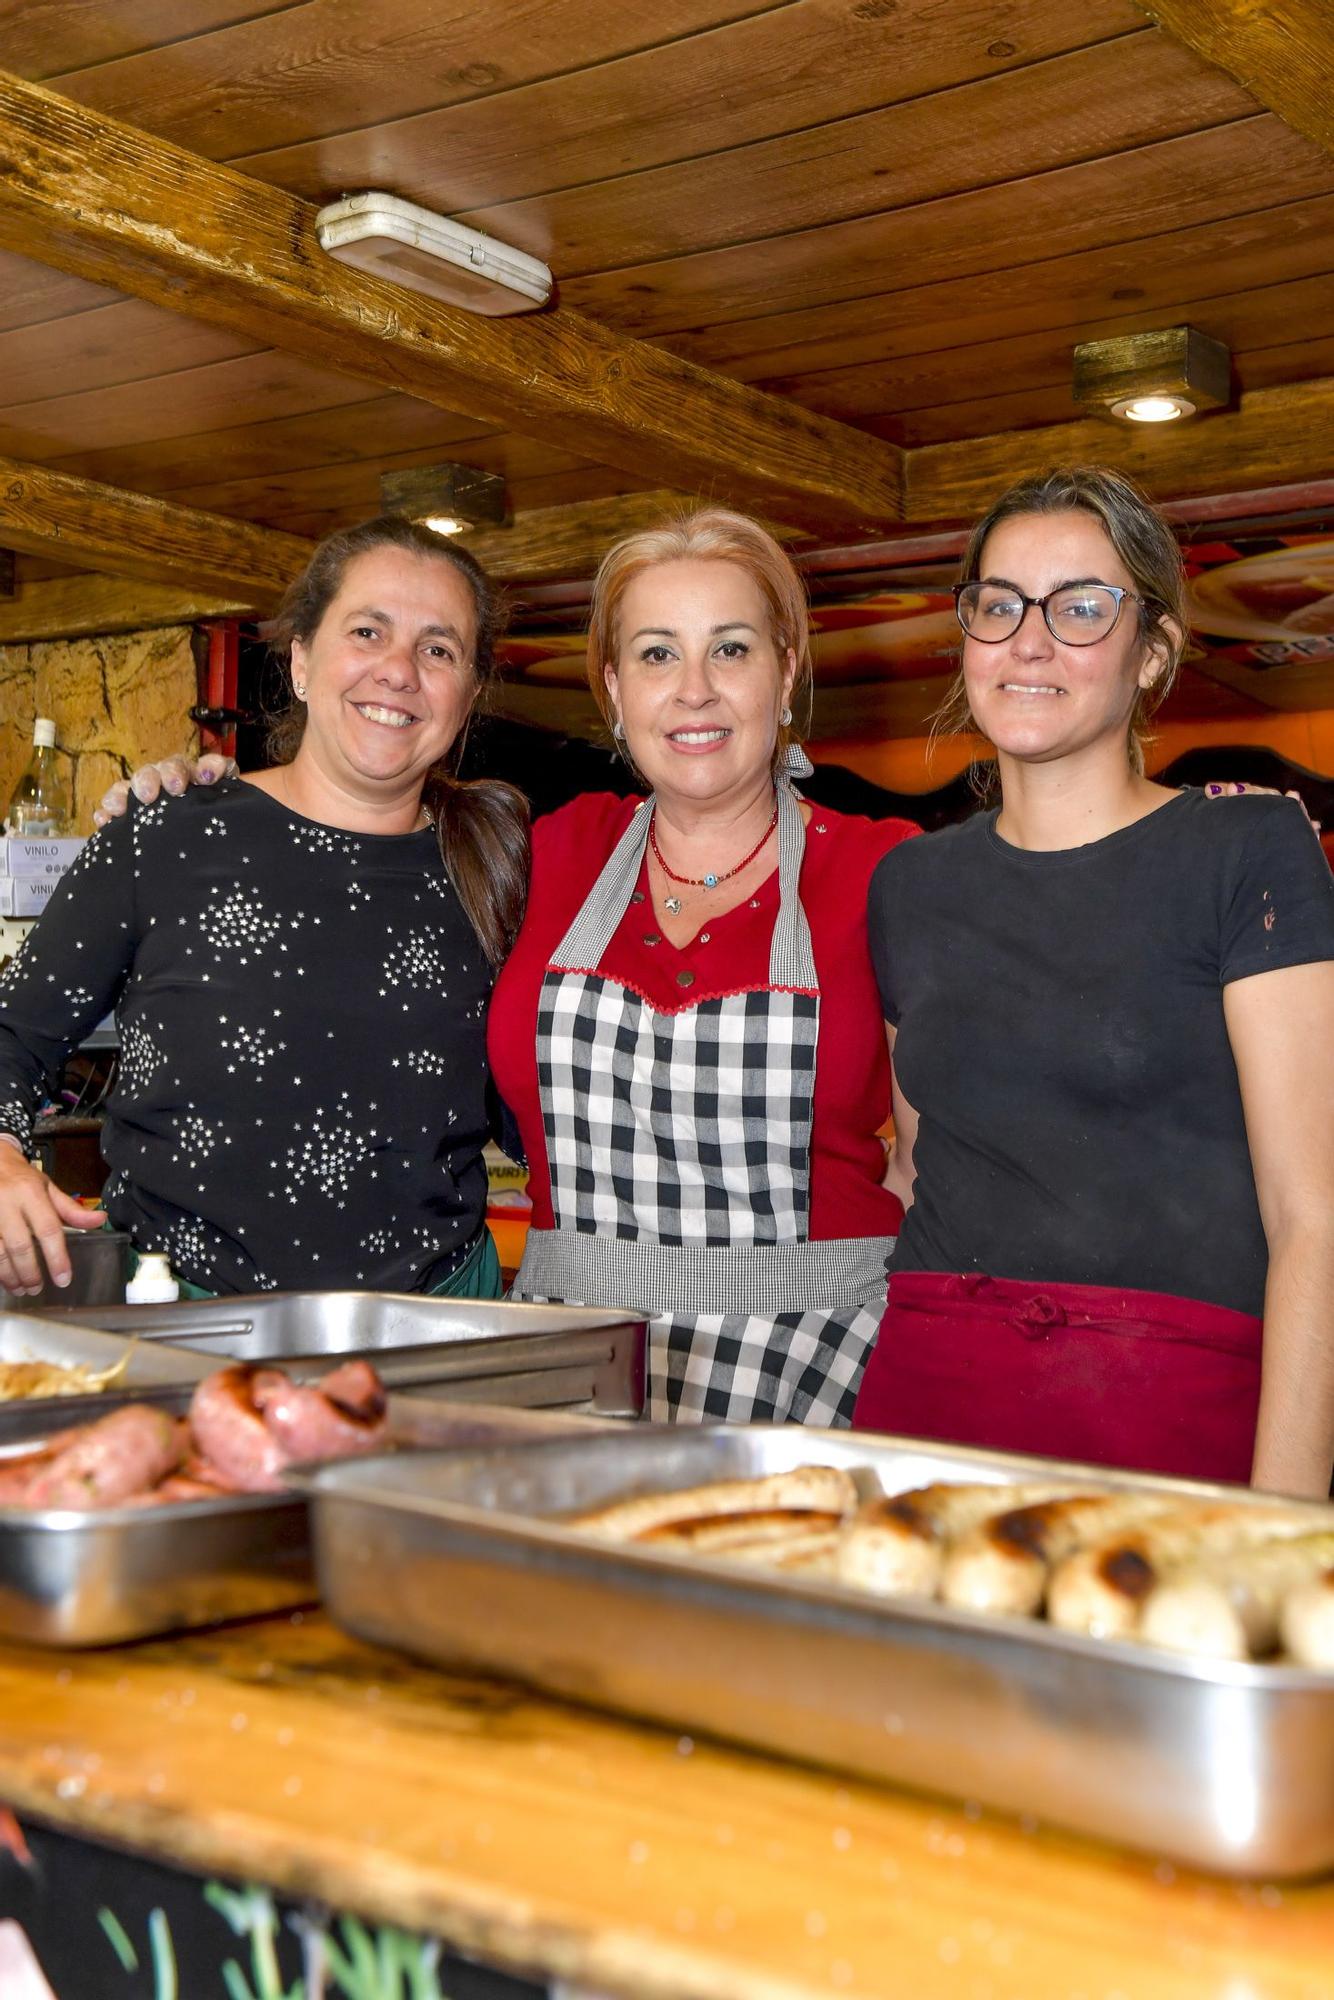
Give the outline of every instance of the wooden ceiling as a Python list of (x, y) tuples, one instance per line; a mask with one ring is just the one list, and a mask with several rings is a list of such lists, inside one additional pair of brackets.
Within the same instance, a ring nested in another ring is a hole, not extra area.
[[(585, 573), (599, 544), (658, 504), (616, 499), (659, 489), (730, 498), (823, 543), (965, 518), (1012, 470), (1070, 455), (1123, 462), (1165, 498), (1266, 487), (1334, 475), (1334, 129), (1327, 106), (1334, 37), (1327, 0), (1078, 0), (480, 0), (0, 0), (0, 468), (0, 544), (18, 549), (16, 597), (0, 605), (0, 637), (265, 604), (305, 540), (376, 510), (378, 473), (445, 457), (504, 474), (517, 521), (485, 542), (498, 569), (523, 577)], [(475, 225), (552, 265), (559, 291), (549, 311), (497, 323), (436, 306), (324, 259), (311, 233), (315, 206), (372, 185)], [(1184, 322), (1231, 345), (1235, 407), (1172, 433), (1132, 434), (1079, 416), (1069, 393), (1077, 341)]]

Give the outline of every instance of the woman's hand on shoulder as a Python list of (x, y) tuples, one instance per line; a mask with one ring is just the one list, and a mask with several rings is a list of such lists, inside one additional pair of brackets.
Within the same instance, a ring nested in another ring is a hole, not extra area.
[(1211, 799), (1243, 796), (1283, 796), (1296, 802), (1301, 808), (1317, 837), (1321, 831), (1321, 823), (1312, 817), (1301, 794), (1295, 790), (1280, 792), (1277, 788), (1242, 782), (1221, 783), (1212, 781), (1204, 786), (1205, 795)]
[(65, 1225), (98, 1231), (107, 1219), (100, 1209), (88, 1209), (53, 1184), (8, 1138), (0, 1138), (0, 1284), (16, 1295), (38, 1291), (44, 1281), (43, 1263), (58, 1286), (68, 1284), (72, 1272), (64, 1235)]
[(138, 768), (129, 779), (119, 781), (106, 792), (93, 816), (98, 827), (126, 814), (131, 793), (141, 804), (153, 804), (163, 792), (171, 796), (180, 796), (192, 785), (211, 785), (222, 779), (237, 775), (238, 767), (234, 759), (215, 753), (205, 753), (194, 759), (183, 753)]

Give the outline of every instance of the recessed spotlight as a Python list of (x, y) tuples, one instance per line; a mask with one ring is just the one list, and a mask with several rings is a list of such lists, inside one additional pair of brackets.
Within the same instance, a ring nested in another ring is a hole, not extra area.
[(1111, 415), (1138, 423), (1167, 423), (1194, 413), (1194, 404), (1183, 397), (1167, 395), (1150, 395), (1121, 399), (1111, 405)]
[(385, 513), (405, 516), (442, 535), (456, 535), (481, 526), (502, 526), (508, 518), (507, 495), (503, 478), (456, 461), (384, 472), (379, 481), (381, 510)]
[(1231, 354), (1226, 345), (1188, 326), (1149, 331), (1076, 345), (1073, 358), (1073, 393), (1075, 401), (1091, 413), (1114, 420), (1141, 424), (1168, 423), (1227, 405), (1231, 389)]

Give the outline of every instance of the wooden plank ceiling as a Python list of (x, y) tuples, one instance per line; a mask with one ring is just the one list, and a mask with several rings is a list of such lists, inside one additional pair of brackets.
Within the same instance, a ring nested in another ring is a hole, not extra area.
[[(215, 587), (221, 603), (268, 601), (273, 562), (245, 567), (248, 528), (307, 539), (376, 510), (379, 472), (450, 457), (504, 475), (520, 529), (487, 553), (512, 571), (585, 573), (595, 536), (614, 532), (613, 496), (664, 488), (735, 497), (823, 540), (901, 523), (960, 520), (1015, 466), (1071, 454), (1119, 458), (1167, 498), (1334, 475), (1334, 134), (1305, 69), (1327, 74), (1331, 38), (1320, 0), (1275, 0), (1267, 42), (1235, 0), (663, 0), (649, 8), (614, 0), (142, 0), (0, 0), (0, 68), (55, 95), (10, 90), (0, 122), (0, 242), (21, 247), (0, 253), (0, 441), (11, 504), (0, 508), (0, 545), (17, 546), (18, 597), (77, 624), (78, 570), (140, 575), (154, 617)], [(301, 255), (312, 206), (373, 185), (454, 216), (550, 263), (559, 283), (554, 312), (451, 332), (448, 314), (387, 333), (375, 283)], [(1239, 407), (1169, 435), (1133, 436), (1078, 418), (1069, 390), (1076, 341), (1186, 321), (1231, 345)], [(129, 495), (168, 502), (162, 525), (117, 566), (110, 539), (134, 513)], [(197, 531), (222, 568), (171, 560)], [(78, 492), (37, 472), (92, 482), (81, 544)], [(199, 510), (238, 525), (196, 531)], [(62, 495), (58, 522), (33, 496)]]

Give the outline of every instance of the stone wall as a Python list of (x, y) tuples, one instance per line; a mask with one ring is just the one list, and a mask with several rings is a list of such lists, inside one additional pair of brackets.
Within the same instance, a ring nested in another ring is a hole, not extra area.
[(177, 627), (97, 638), (0, 646), (0, 816), (29, 757), (34, 716), (45, 715), (55, 720), (58, 752), (72, 795), (76, 833), (91, 833), (93, 809), (108, 786), (141, 763), (197, 744), (198, 734), (187, 713), (197, 698), (190, 629)]

